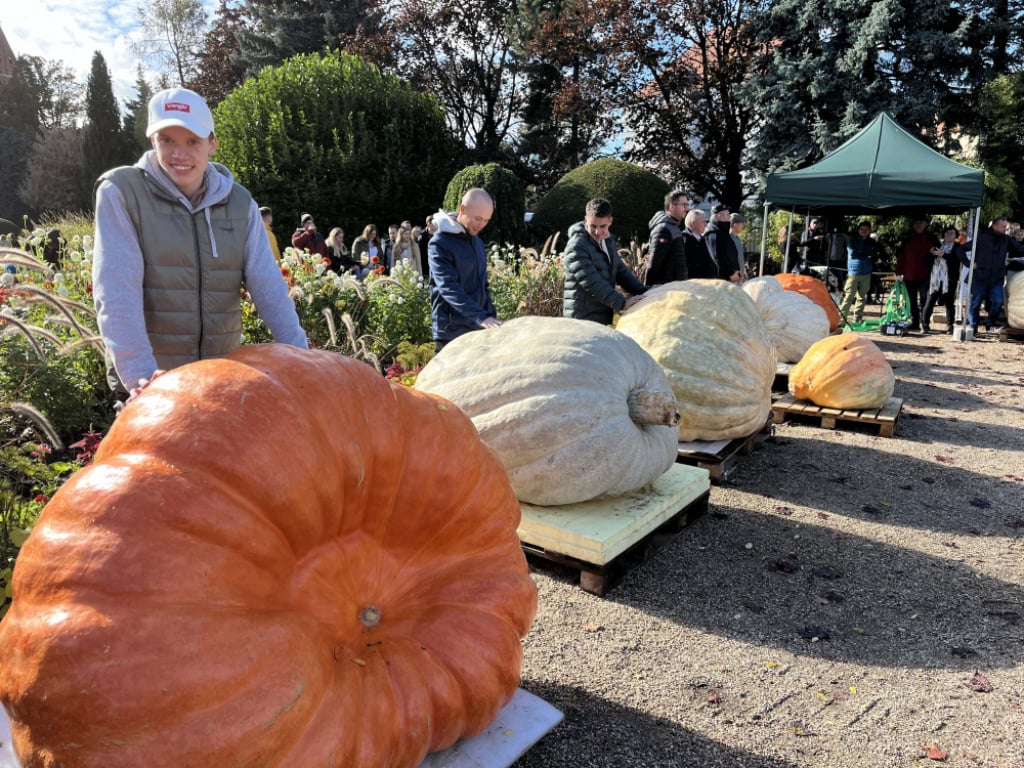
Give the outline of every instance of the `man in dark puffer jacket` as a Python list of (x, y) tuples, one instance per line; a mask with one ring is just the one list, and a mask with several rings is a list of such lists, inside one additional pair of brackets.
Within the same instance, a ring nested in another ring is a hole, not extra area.
[[(569, 228), (569, 239), (563, 256), (564, 266), (564, 316), (611, 325), (615, 312), (623, 310), (637, 301), (647, 288), (622, 261), (618, 254), (616, 240), (608, 231), (613, 221), (611, 203), (600, 197), (587, 202), (585, 219)], [(617, 284), (633, 295), (629, 300), (616, 290)]]
[(647, 287), (687, 279), (686, 257), (680, 224), (688, 210), (689, 202), (688, 195), (680, 190), (673, 190), (665, 196), (665, 209), (654, 214), (650, 222), (650, 232), (648, 266), (644, 281)]

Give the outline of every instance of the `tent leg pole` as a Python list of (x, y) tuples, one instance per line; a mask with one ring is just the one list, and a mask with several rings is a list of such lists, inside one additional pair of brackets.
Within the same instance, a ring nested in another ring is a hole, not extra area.
[(789, 260), (790, 248), (793, 231), (794, 211), (796, 210), (791, 208), (789, 218), (787, 229), (787, 236), (786, 243), (783, 266), (783, 273), (789, 273)]
[(764, 273), (767, 239), (767, 231), (769, 212), (769, 207), (768, 203), (765, 203), (764, 208), (761, 245), (760, 252), (760, 260), (758, 276), (763, 277)]
[(976, 210), (973, 231), (973, 236), (971, 239), (971, 248), (970, 265), (967, 278), (965, 304), (963, 314), (962, 334), (955, 334), (954, 338), (961, 341), (973, 340), (973, 330), (970, 324), (969, 317), (969, 313), (974, 272), (978, 233), (980, 228), (981, 209), (980, 207)]

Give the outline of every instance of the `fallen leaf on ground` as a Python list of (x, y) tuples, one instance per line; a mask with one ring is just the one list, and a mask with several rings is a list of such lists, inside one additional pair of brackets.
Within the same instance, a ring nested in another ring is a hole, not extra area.
[(775, 506), (775, 513), (787, 516), (792, 514), (792, 509), (786, 506)]
[(983, 693), (992, 692), (993, 687), (986, 677), (978, 671), (976, 671), (969, 682), (966, 684), (969, 689), (975, 692)]
[(938, 455), (934, 457), (938, 461), (944, 463), (951, 463), (954, 461), (953, 457), (947, 456)]
[(937, 744), (933, 743), (928, 745), (922, 745), (922, 749), (925, 753), (925, 757), (932, 760), (939, 761), (945, 761), (948, 757), (948, 753), (942, 749)]

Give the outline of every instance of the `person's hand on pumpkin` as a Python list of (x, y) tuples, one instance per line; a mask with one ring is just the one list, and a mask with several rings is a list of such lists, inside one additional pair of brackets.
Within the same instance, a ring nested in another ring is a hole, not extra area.
[(137, 387), (131, 389), (126, 404), (131, 402), (139, 396), (143, 390), (151, 384), (158, 377), (166, 372), (166, 371), (158, 369), (148, 378), (143, 378), (139, 379)]
[(626, 310), (643, 300), (644, 295), (635, 295), (627, 299), (623, 307), (622, 311)]
[(501, 322), (495, 318), (491, 317), (486, 317), (480, 324), (482, 328), (486, 329), (490, 329), (497, 328), (501, 326)]

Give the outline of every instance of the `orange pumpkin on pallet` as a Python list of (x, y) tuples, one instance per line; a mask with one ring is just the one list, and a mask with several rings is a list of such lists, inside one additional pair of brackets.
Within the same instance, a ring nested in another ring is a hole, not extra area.
[(873, 342), (855, 333), (847, 332), (824, 338), (812, 345), (799, 362), (789, 372), (788, 387), (790, 394), (799, 399), (807, 400), (819, 406), (842, 409), (882, 408), (894, 392), (895, 376), (881, 349)]
[(830, 331), (835, 331), (840, 326), (840, 314), (837, 306), (830, 294), (824, 281), (813, 276), (788, 273), (781, 273), (774, 276), (785, 290), (799, 293), (805, 295), (825, 310), (829, 321)]
[(16, 750), (25, 766), (73, 765), (79, 768), (137, 768), (141, 766), (418, 766), (427, 754), (486, 729), (520, 684), (521, 643), (536, 609), (536, 593), (516, 533), (520, 509), (505, 471), (464, 413), (444, 399), (391, 384), (364, 363), (326, 352), (266, 344), (173, 370), (158, 379), (121, 413), (90, 465), (72, 477), (46, 507), (15, 564), (13, 605), (0, 627), (0, 698), (9, 713)]

